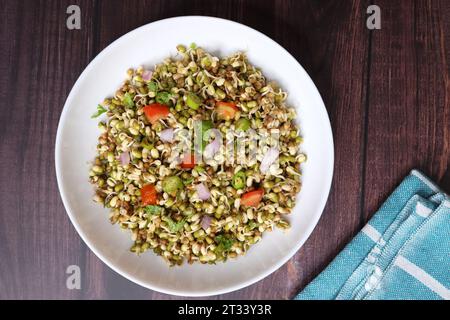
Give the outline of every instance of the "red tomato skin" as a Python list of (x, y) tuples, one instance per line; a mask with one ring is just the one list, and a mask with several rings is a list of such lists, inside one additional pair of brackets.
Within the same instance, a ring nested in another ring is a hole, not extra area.
[(235, 103), (231, 102), (218, 101), (216, 104), (218, 106), (224, 106), (232, 108), (236, 110), (238, 110), (238, 109)]
[(157, 194), (155, 186), (151, 184), (146, 184), (148, 185), (144, 185), (141, 189), (141, 195), (142, 203), (144, 206), (149, 205), (153, 205), (157, 204)]
[(180, 166), (184, 169), (192, 169), (194, 168), (196, 164), (195, 163), (195, 159), (194, 154), (190, 153), (186, 153), (184, 156), (184, 157)]
[(161, 104), (157, 103), (153, 103), (153, 104), (148, 105), (143, 108), (145, 114), (149, 122), (153, 124), (157, 122), (158, 120), (166, 118), (169, 114), (170, 113), (169, 108), (168, 106)]
[(264, 194), (264, 190), (262, 189), (257, 189), (246, 193), (241, 196), (241, 204), (247, 206), (257, 207), (261, 201)]
[(219, 117), (223, 119), (228, 120), (232, 119), (236, 113), (239, 109), (237, 108), (236, 103), (220, 101), (216, 103), (216, 110)]

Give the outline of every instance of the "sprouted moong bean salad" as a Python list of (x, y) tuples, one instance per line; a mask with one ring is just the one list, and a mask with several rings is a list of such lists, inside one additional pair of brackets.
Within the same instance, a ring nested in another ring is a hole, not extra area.
[(277, 227), (286, 231), (290, 226), (286, 218), (294, 208), (296, 195), (301, 187), (300, 165), (307, 157), (299, 151), (302, 140), (294, 120), (296, 116), (295, 111), (286, 105), (287, 93), (281, 90), (276, 83), (268, 81), (259, 69), (250, 64), (243, 52), (220, 59), (193, 44), (187, 48), (182, 45), (177, 46), (177, 56), (166, 59), (151, 70), (142, 67), (128, 70), (126, 79), (113, 98), (107, 98), (97, 108), (94, 118), (106, 113), (107, 119), (98, 123), (102, 133), (98, 138), (97, 155), (90, 171), (90, 180), (95, 187), (95, 201), (110, 209), (110, 222), (131, 231), (132, 242), (131, 251), (140, 254), (150, 250), (161, 256), (171, 265), (180, 265), (185, 261), (211, 264), (244, 255), (251, 246), (261, 240), (263, 233)]

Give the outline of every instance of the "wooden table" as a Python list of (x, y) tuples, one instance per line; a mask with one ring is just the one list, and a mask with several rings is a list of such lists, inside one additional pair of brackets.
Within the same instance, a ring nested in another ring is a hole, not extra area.
[[(84, 244), (69, 221), (58, 193), (54, 164), (54, 147), (57, 125), (64, 102), (75, 81), (87, 64), (104, 48), (118, 37), (137, 27), (156, 20), (179, 15), (206, 15), (222, 17), (246, 24), (266, 34), (282, 45), (303, 65), (321, 92), (331, 120), (335, 145), (335, 170), (332, 190), (323, 216), (308, 241), (292, 259), (272, 275), (245, 289), (212, 298), (217, 299), (290, 299), (322, 270), (365, 223), (391, 191), (411, 169), (418, 168), (431, 177), (446, 190), (450, 189), (450, 0), (422, 1), (393, 1), (387, 0), (365, 1), (260, 1), (150, 1), (88, 0), (20, 1), (0, 1), (1, 40), (0, 87), (1, 112), (0, 117), (0, 298), (123, 299), (167, 299), (176, 298), (139, 287), (109, 269)], [(66, 285), (66, 267), (74, 264), (80, 266), (82, 277), (81, 290), (67, 290)], [(66, 25), (66, 9), (72, 3), (81, 7), (81, 30), (67, 30)], [(371, 3), (381, 7), (381, 30), (369, 30), (366, 26), (366, 9)]]

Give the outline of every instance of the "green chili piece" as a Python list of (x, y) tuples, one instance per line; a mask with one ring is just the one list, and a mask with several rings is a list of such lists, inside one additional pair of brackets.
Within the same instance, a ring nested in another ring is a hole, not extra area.
[(246, 177), (245, 173), (243, 171), (239, 171), (233, 176), (232, 181), (232, 186), (236, 189), (242, 189), (245, 187)]
[(188, 93), (186, 97), (186, 105), (190, 107), (191, 109), (196, 110), (199, 108), (201, 103), (202, 103), (202, 99), (200, 97), (193, 93)]

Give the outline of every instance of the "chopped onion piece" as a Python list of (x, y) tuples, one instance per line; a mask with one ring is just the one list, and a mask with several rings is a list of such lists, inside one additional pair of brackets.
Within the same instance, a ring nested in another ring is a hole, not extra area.
[(142, 75), (142, 79), (145, 81), (149, 81), (152, 78), (153, 72), (149, 70), (145, 70)]
[(173, 142), (174, 136), (174, 130), (171, 128), (167, 129), (166, 129), (160, 132), (160, 139), (164, 142)]
[(129, 164), (130, 162), (130, 155), (128, 151), (126, 152), (124, 152), (120, 154), (119, 158), (121, 165), (123, 165), (124, 166)]
[(220, 141), (217, 139), (215, 139), (209, 144), (205, 147), (204, 153), (205, 157), (210, 158), (212, 158), (220, 149)]
[(211, 223), (212, 219), (211, 217), (207, 215), (203, 215), (201, 222), (201, 227), (205, 230), (209, 228)]
[(215, 137), (213, 141), (206, 146), (203, 153), (206, 159), (210, 159), (214, 157), (214, 156), (220, 149), (222, 141), (222, 136), (219, 130), (217, 129), (210, 129), (211, 133), (214, 133)]
[(209, 199), (211, 195), (207, 187), (202, 183), (201, 183), (197, 185), (196, 186), (196, 190), (198, 194), (199, 199), (203, 200), (207, 200)]
[(260, 169), (260, 171), (264, 174), (268, 171), (269, 167), (277, 160), (279, 155), (279, 151), (277, 148), (273, 147), (272, 147), (266, 152), (261, 162)]

